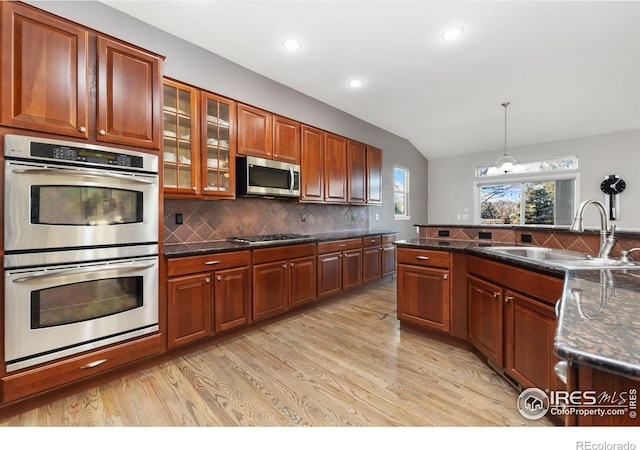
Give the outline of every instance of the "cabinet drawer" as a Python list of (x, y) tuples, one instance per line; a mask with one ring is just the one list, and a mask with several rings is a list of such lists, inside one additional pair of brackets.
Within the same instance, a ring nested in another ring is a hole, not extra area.
[(379, 236), (370, 236), (368, 237), (363, 237), (362, 239), (363, 247), (370, 247), (379, 246), (381, 243), (381, 237)]
[(317, 253), (319, 254), (335, 252), (353, 249), (362, 248), (362, 238), (358, 238), (356, 239), (349, 239), (337, 241), (325, 242), (317, 244)]
[[(142, 338), (105, 349), (74, 357), (40, 367), (4, 377), (2, 381), (3, 402), (7, 403), (38, 393), (53, 389), (114, 368), (161, 352), (162, 348), (161, 334), (156, 334), (151, 336)], [(105, 361), (96, 365), (92, 365), (101, 361)]]
[(253, 263), (256, 264), (264, 263), (274, 261), (284, 260), (309, 256), (315, 256), (315, 243), (310, 243), (308, 244), (304, 244), (287, 246), (283, 246), (253, 250)]
[(391, 234), (387, 235), (382, 235), (381, 238), (381, 243), (384, 244), (391, 243), (395, 242), (396, 238), (396, 235), (394, 234)]
[(167, 263), (167, 274), (169, 277), (179, 275), (189, 274), (228, 268), (240, 266), (249, 264), (250, 260), (250, 251), (241, 251), (239, 252), (216, 253), (194, 256), (169, 259)]
[(406, 264), (424, 266), (449, 268), (450, 256), (448, 252), (433, 250), (427, 250), (403, 248), (399, 248), (397, 255), (399, 265), (400, 264)]

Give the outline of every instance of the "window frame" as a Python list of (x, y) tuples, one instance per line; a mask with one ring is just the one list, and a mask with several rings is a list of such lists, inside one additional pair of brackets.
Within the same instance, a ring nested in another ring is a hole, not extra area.
[[(404, 166), (394, 165), (393, 181), (394, 207), (394, 220), (411, 220), (410, 211), (410, 170)], [(396, 188), (395, 177), (396, 169), (401, 169), (404, 173), (404, 190), (400, 192), (404, 193), (405, 200), (405, 209), (404, 214), (396, 214), (395, 210)]]
[[(482, 223), (481, 218), (481, 187), (488, 185), (511, 184), (523, 184), (535, 182), (574, 180), (574, 190), (573, 197), (574, 205), (578, 205), (579, 201), (580, 185), (580, 173), (576, 170), (563, 170), (561, 171), (544, 171), (529, 173), (523, 173), (498, 175), (487, 177), (479, 177), (475, 179), (473, 184), (474, 198), (474, 212), (473, 221), (474, 225), (487, 226), (485, 227), (500, 226), (502, 224), (492, 224)], [(566, 227), (566, 225), (544, 225), (519, 223), (512, 226), (533, 227)], [(521, 221), (523, 216), (521, 211)]]

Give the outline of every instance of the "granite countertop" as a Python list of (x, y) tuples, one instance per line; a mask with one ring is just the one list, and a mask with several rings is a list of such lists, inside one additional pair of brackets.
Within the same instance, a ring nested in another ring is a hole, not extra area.
[(304, 235), (304, 238), (287, 241), (288, 240), (274, 241), (263, 243), (252, 243), (254, 244), (235, 242), (231, 239), (223, 240), (189, 243), (167, 244), (164, 245), (164, 256), (168, 258), (199, 255), (210, 253), (220, 253), (255, 249), (260, 248), (294, 245), (308, 243), (312, 243), (336, 240), (390, 234), (396, 234), (398, 231), (388, 230), (355, 230), (353, 231), (343, 231), (328, 233), (323, 233)]
[(640, 380), (640, 267), (622, 269), (570, 270), (566, 272), (562, 299), (560, 304), (558, 322), (554, 343), (554, 351), (559, 357), (568, 361)]

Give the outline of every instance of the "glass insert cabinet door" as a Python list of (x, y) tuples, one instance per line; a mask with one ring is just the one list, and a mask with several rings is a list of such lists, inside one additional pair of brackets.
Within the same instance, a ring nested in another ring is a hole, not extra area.
[(164, 184), (165, 193), (172, 193), (186, 195), (196, 195), (198, 190), (197, 177), (197, 152), (196, 145), (198, 141), (197, 98), (197, 89), (165, 79), (163, 88), (164, 102), (163, 112), (164, 122), (163, 138), (164, 142), (163, 164)]
[(202, 99), (203, 107), (203, 129), (201, 170), (203, 195), (225, 198), (235, 198), (235, 192), (235, 103), (231, 100), (208, 93), (203, 93)]

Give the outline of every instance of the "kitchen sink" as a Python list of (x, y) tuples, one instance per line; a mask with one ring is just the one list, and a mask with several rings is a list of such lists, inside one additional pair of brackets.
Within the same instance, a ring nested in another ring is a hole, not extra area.
[(587, 254), (574, 251), (544, 247), (508, 246), (494, 246), (492, 247), (484, 247), (483, 250), (517, 258), (524, 258), (528, 260), (547, 261), (559, 261), (574, 260), (586, 260), (590, 256)]
[(634, 267), (639, 264), (631, 261), (621, 261), (617, 259), (611, 259), (597, 258), (585, 253), (568, 250), (543, 247), (509, 246), (495, 246), (493, 247), (484, 247), (483, 250), (523, 260), (534, 261), (569, 270), (578, 269), (619, 268), (630, 267)]

